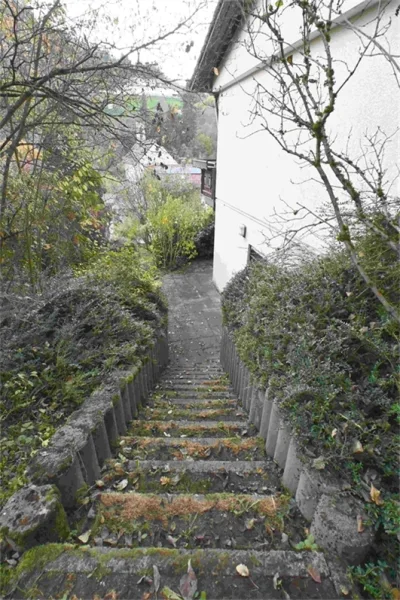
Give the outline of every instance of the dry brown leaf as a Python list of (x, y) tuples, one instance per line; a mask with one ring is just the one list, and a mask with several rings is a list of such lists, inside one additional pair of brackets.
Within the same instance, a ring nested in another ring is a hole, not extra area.
[(185, 600), (192, 600), (197, 590), (197, 578), (195, 573), (191, 565), (191, 562), (189, 558), (187, 573), (181, 578), (180, 583), (179, 589), (182, 596)]
[(349, 588), (344, 585), (341, 585), (340, 587), (340, 591), (344, 596), (348, 596), (350, 593), (350, 592)]
[(142, 596), (141, 600), (149, 600), (152, 598), (153, 594), (150, 592), (145, 592)]
[(83, 544), (87, 544), (88, 541), (90, 537), (91, 533), (91, 531), (89, 530), (82, 534), (83, 535), (78, 536), (78, 540), (80, 540)]
[(254, 528), (255, 524), (255, 519), (253, 518), (251, 519), (247, 519), (245, 522), (245, 526), (247, 530), (252, 530)]
[(249, 577), (250, 574), (247, 566), (243, 564), (240, 564), (236, 566), (236, 569), (237, 573), (243, 577)]
[(311, 565), (310, 564), (307, 568), (307, 572), (316, 583), (321, 583), (321, 576), (317, 569)]
[(157, 595), (157, 593), (160, 587), (161, 579), (160, 573), (157, 566), (155, 565), (153, 565), (153, 571), (154, 589)]
[(364, 450), (362, 445), (360, 441), (359, 440), (355, 440), (353, 444), (352, 450), (353, 454), (362, 453)]
[(119, 482), (115, 484), (114, 483), (114, 487), (117, 491), (121, 491), (125, 489), (128, 485), (128, 480), (126, 479), (124, 479)]
[(166, 535), (166, 540), (175, 548), (176, 548), (177, 538), (175, 538), (170, 535), (168, 535), (167, 537)]
[(400, 600), (400, 590), (397, 588), (393, 588), (391, 591), (391, 593), (393, 600)]
[(371, 500), (377, 505), (379, 506), (384, 504), (384, 502), (382, 498), (381, 497), (381, 491), (375, 488), (373, 484), (371, 484), (370, 493)]
[(361, 515), (357, 515), (357, 529), (358, 533), (362, 533), (364, 530), (363, 520)]

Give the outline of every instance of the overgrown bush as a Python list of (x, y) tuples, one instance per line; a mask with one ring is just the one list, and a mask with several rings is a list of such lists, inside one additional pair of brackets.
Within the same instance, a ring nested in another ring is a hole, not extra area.
[[(399, 392), (398, 368), (399, 362), (399, 328), (366, 287), (344, 252), (334, 251), (329, 255), (295, 269), (284, 268), (265, 262), (255, 263), (236, 275), (223, 293), (224, 321), (233, 333), (240, 356), (263, 386), (273, 385), (282, 408), (299, 436), (300, 443), (316, 458), (323, 457), (318, 466), (347, 477), (361, 496), (368, 500), (371, 482), (382, 491), (383, 506), (374, 506), (375, 511), (370, 518), (376, 523), (383, 523), (387, 534), (399, 532), (399, 504), (393, 504), (391, 495), (398, 492)], [(366, 259), (370, 257), (367, 267), (375, 279), (390, 292), (393, 300), (398, 302), (398, 283), (400, 279), (400, 266), (394, 256), (389, 256), (385, 247), (385, 260), (375, 260), (380, 254), (379, 239), (371, 235), (359, 241), (357, 251)], [(374, 253), (365, 250), (372, 247)]]
[(204, 258), (209, 259), (213, 257), (214, 247), (215, 224), (212, 222), (209, 224), (200, 231), (198, 233), (195, 238), (195, 245), (198, 258)]
[(163, 268), (171, 268), (178, 264), (180, 259), (190, 259), (196, 256), (196, 249), (195, 238), (197, 234), (208, 222), (210, 218), (210, 212), (204, 208), (198, 200), (186, 200), (169, 196), (163, 205), (154, 210), (150, 210), (147, 214), (147, 227), (150, 243), (149, 247), (155, 258), (157, 265)]
[(89, 271), (74, 279), (71, 275), (50, 281), (45, 295), (17, 299), (2, 315), (2, 336), (3, 346), (0, 361), (2, 393), (1, 402), (1, 451), (0, 469), (1, 479), (0, 505), (25, 482), (25, 470), (28, 462), (40, 447), (47, 445), (54, 432), (66, 419), (115, 368), (129, 368), (140, 360), (157, 330), (166, 320), (166, 307), (159, 290), (155, 268), (132, 248), (125, 248), (120, 251), (103, 253)]
[(146, 209), (144, 227), (137, 234), (147, 246), (159, 267), (168, 269), (173, 268), (196, 256), (197, 250), (195, 241), (196, 237), (210, 222), (213, 214), (211, 209), (206, 208), (201, 204), (199, 190), (189, 182), (175, 178), (159, 180), (153, 176), (146, 176), (143, 183), (143, 191), (146, 204)]

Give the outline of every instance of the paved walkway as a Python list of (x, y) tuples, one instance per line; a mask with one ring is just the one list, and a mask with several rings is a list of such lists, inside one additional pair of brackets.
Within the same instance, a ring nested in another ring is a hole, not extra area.
[(191, 365), (212, 362), (219, 358), (222, 319), (221, 312), (220, 296), (212, 281), (212, 261), (206, 260), (200, 260), (192, 263), (182, 271), (169, 274), (164, 277), (163, 284), (163, 290), (168, 299), (169, 307), (169, 340), (171, 364), (184, 365), (190, 363)]

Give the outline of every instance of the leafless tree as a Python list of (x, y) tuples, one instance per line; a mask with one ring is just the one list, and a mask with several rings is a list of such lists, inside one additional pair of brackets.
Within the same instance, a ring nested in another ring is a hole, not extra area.
[[(393, 300), (382, 291), (364, 267), (355, 247), (355, 240), (361, 232), (373, 232), (390, 251), (399, 258), (398, 232), (398, 199), (393, 194), (393, 185), (398, 173), (389, 172), (384, 153), (399, 133), (398, 124), (389, 133), (378, 129), (359, 141), (359, 152), (354, 152), (354, 146), (339, 144), (331, 121), (337, 110), (338, 98), (364, 62), (377, 54), (389, 63), (398, 88), (400, 69), (399, 56), (393, 53), (386, 39), (387, 32), (393, 25), (386, 12), (389, 2), (378, 2), (373, 12), (365, 14), (361, 24), (353, 18), (343, 16), (345, 0), (279, 0), (275, 3), (262, 2), (260, 8), (247, 11), (246, 16), (247, 27), (246, 50), (260, 61), (267, 78), (255, 78), (255, 88), (252, 92), (251, 123), (262, 123), (262, 128), (273, 138), (283, 151), (316, 173), (310, 177), (320, 182), (329, 201), (327, 210), (316, 210), (300, 204), (285, 215), (280, 215), (281, 222), (290, 221), (291, 239), (302, 230), (322, 224), (331, 228), (339, 241), (343, 243), (363, 280), (391, 316), (399, 322), (400, 316)], [(335, 47), (332, 41), (336, 27), (350, 30), (354, 36), (355, 53), (345, 63), (335, 57)], [(296, 19), (300, 26), (299, 40), (295, 43), (285, 36), (285, 21)], [(297, 220), (305, 216), (314, 217), (313, 223), (302, 226)], [(311, 44), (317, 39), (322, 43), (322, 50), (315, 51)], [(267, 54), (260, 49), (268, 48)]]

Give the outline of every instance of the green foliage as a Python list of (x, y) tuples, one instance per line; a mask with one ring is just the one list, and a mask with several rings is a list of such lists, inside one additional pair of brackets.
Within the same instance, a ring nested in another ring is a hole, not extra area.
[(99, 384), (105, 382), (114, 369), (132, 367), (138, 363), (154, 337), (156, 330), (166, 321), (166, 308), (159, 291), (155, 268), (131, 247), (117, 252), (103, 252), (85, 275), (73, 281), (69, 278), (53, 280), (51, 285), (52, 291), (43, 296), (27, 298), (20, 307), (16, 306), (3, 321), (3, 351), (0, 359), (2, 394), (1, 402), (2, 450), (0, 464), (1, 483), (0, 504), (26, 482), (25, 471), (31, 457), (42, 447), (47, 445), (56, 428), (82, 403)]
[(197, 140), (200, 152), (201, 157), (211, 158), (215, 156), (215, 152), (214, 143), (213, 139), (208, 135), (201, 132), (197, 136)]
[(203, 227), (207, 225), (210, 218), (210, 212), (203, 208), (199, 201), (188, 202), (178, 198), (168, 197), (167, 201), (157, 210), (152, 210), (148, 212), (147, 228), (150, 240), (150, 248), (158, 265), (164, 268), (170, 268), (176, 265), (179, 259), (190, 259), (196, 256), (195, 236)]
[[(399, 327), (383, 310), (380, 304), (366, 288), (344, 252), (334, 252), (329, 255), (295, 269), (286, 269), (264, 262), (253, 265), (237, 275), (228, 285), (223, 295), (224, 321), (233, 332), (239, 354), (262, 385), (274, 382), (275, 394), (303, 444), (317, 456), (324, 456), (327, 467), (346, 475), (357, 486), (368, 480), (368, 469), (377, 470), (382, 478), (383, 497), (398, 490), (398, 391)], [(394, 297), (400, 268), (396, 261), (385, 254), (388, 269), (378, 257), (375, 266), (371, 259), (368, 269)], [(367, 244), (373, 243), (379, 258), (377, 239), (370, 236), (360, 241), (356, 251), (363, 253)], [(360, 443), (363, 451), (354, 453), (354, 442)]]
[(154, 178), (146, 178), (144, 185), (144, 190), (148, 208), (146, 215), (146, 233), (145, 237), (149, 248), (155, 259), (157, 266), (164, 268), (173, 268), (182, 260), (194, 258), (197, 253), (195, 239), (198, 233), (210, 223), (213, 217), (213, 212), (201, 204), (199, 197), (198, 190), (185, 182), (175, 181), (163, 183)]
[[(8, 192), (8, 203), (0, 225), (1, 256), (0, 261), (3, 277), (7, 280), (29, 281), (33, 288), (40, 287), (41, 274), (53, 275), (63, 269), (76, 265), (90, 262), (97, 253), (99, 244), (103, 242), (108, 220), (107, 213), (99, 194), (101, 183), (101, 176), (85, 158), (78, 160), (75, 155), (75, 163), (70, 164), (68, 172), (48, 170), (44, 169), (38, 174), (24, 171), (12, 172)], [(50, 153), (43, 153), (43, 167), (51, 158)]]
[(385, 579), (384, 574), (388, 565), (382, 561), (377, 561), (377, 563), (368, 563), (362, 566), (349, 567), (349, 574), (352, 580), (362, 586), (363, 590), (368, 593), (368, 598), (379, 599), (393, 599), (392, 589)]
[(315, 542), (314, 536), (310, 533), (305, 540), (298, 543), (294, 546), (296, 550), (318, 551), (318, 546)]

